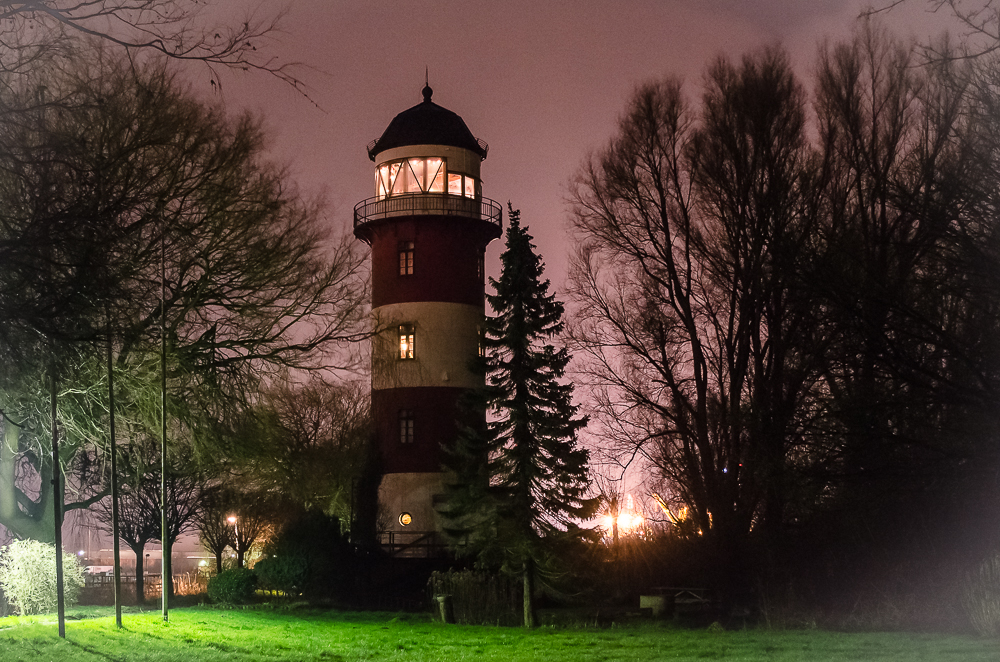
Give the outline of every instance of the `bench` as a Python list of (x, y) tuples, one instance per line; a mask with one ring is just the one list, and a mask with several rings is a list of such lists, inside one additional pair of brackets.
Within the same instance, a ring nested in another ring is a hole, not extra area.
[(669, 612), (674, 614), (704, 611), (710, 608), (712, 603), (709, 589), (689, 587), (654, 587), (649, 593), (640, 595), (639, 602), (639, 609), (650, 609), (654, 617)]

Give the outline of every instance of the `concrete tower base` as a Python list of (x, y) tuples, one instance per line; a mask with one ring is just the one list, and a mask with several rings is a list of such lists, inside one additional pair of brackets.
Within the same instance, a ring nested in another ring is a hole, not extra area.
[[(440, 530), (439, 517), (434, 509), (434, 503), (444, 491), (443, 473), (393, 473), (384, 475), (379, 490), (379, 502), (388, 519), (386, 532), (431, 532)], [(404, 513), (410, 517), (408, 525), (403, 523)]]

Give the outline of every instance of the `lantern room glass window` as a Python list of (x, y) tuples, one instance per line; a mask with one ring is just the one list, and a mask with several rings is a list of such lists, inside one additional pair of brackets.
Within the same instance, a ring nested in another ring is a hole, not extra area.
[(481, 183), (475, 178), (467, 174), (448, 172), (446, 161), (438, 157), (418, 157), (380, 165), (375, 171), (375, 191), (378, 199), (403, 195), (414, 195), (426, 193), (444, 193), (471, 198), (481, 195)]
[(444, 191), (445, 171), (443, 159), (438, 158), (429, 158), (425, 160), (424, 191), (434, 193), (441, 193)]

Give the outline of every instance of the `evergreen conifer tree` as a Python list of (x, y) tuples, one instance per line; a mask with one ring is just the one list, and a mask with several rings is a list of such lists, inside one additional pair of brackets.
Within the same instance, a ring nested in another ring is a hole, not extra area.
[[(575, 434), (586, 425), (586, 418), (574, 418), (578, 408), (571, 403), (573, 384), (561, 381), (570, 357), (565, 347), (557, 349), (551, 343), (563, 330), (563, 305), (548, 293), (549, 280), (542, 280), (543, 262), (535, 252), (530, 234), (519, 223), (519, 212), (508, 205), (510, 218), (500, 280), (489, 279), (496, 293), (486, 297), (496, 315), (485, 320), (480, 365), (487, 375), (487, 385), (473, 396), (472, 410), (478, 412), (479, 424), (465, 426), (446, 463), (457, 479), (450, 489), (446, 516), (452, 525), (447, 530), (487, 565), (502, 565), (506, 570), (522, 574), (524, 585), (524, 625), (531, 628), (535, 623), (533, 596), (538, 567), (554, 544), (587, 535), (578, 523), (593, 516), (597, 500), (586, 498), (588, 451), (579, 446)], [(484, 425), (480, 416), (485, 410), (491, 419)]]

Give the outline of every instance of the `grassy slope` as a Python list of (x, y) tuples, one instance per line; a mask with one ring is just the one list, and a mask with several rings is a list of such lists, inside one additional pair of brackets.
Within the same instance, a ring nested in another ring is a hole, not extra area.
[(115, 631), (113, 617), (67, 621), (67, 640), (58, 639), (53, 617), (0, 619), (0, 658), (1, 662), (71, 661), (236, 661), (243, 662), (392, 660), (407, 661), (467, 660), (506, 662), (533, 661), (558, 662), (682, 660), (799, 661), (900, 661), (968, 662), (1000, 660), (1000, 642), (959, 636), (898, 634), (848, 634), (811, 631), (778, 632), (758, 631), (719, 632), (678, 630), (654, 625), (605, 629), (540, 629), (529, 632), (512, 628), (445, 626), (418, 615), (364, 614), (324, 612), (221, 611), (207, 608), (188, 608), (171, 611), (170, 622), (164, 625), (158, 611), (125, 615), (123, 631)]

